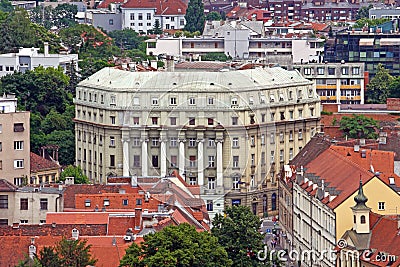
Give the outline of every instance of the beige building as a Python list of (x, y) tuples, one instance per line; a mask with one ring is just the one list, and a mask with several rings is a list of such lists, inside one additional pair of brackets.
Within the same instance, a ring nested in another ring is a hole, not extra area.
[(46, 216), (47, 212), (56, 212), (63, 211), (63, 200), (62, 196), (63, 190), (62, 186), (58, 187), (25, 187), (19, 188), (8, 181), (4, 179), (0, 179), (0, 225), (25, 224), (37, 224), (46, 223)]
[(5, 95), (0, 98), (0, 177), (8, 180), (16, 185), (26, 184), (28, 182), (28, 178), (30, 174), (30, 112), (17, 111), (17, 98), (11, 94), (9, 95)]
[(296, 69), (306, 78), (314, 82), (315, 83), (317, 92), (320, 97), (322, 103), (354, 104), (364, 104), (365, 90), (366, 83), (365, 70), (365, 63), (345, 63), (310, 63), (294, 65), (294, 69)]
[(312, 83), (304, 78), (296, 71), (289, 71), (279, 68), (260, 68), (236, 71), (212, 72), (130, 72), (109, 68), (105, 68), (80, 83), (77, 88), (75, 128), (76, 134), (76, 162), (93, 182), (105, 182), (107, 176), (121, 175), (158, 176), (165, 176), (177, 169), (190, 185), (198, 184), (211, 216), (223, 210), (225, 205), (239, 204), (252, 206), (255, 214), (262, 215), (277, 209), (276, 183), (275, 179), (276, 171), (293, 157), (319, 129), (320, 102)]

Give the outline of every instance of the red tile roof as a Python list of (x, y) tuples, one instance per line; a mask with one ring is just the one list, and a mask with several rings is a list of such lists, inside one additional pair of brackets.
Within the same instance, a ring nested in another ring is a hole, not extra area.
[(187, 4), (180, 0), (163, 0), (159, 1), (153, 0), (130, 0), (121, 6), (124, 8), (144, 8), (155, 9), (156, 11), (156, 15), (182, 15), (186, 14)]
[(4, 179), (0, 179), (0, 192), (12, 192), (16, 191), (18, 187), (8, 181)]
[(41, 171), (52, 170), (56, 170), (60, 168), (60, 165), (55, 162), (44, 158), (36, 154), (31, 152), (30, 155), (30, 164), (31, 172), (35, 173)]
[[(371, 212), (370, 215), (370, 225), (372, 236), (371, 234), (370, 248), (375, 249), (380, 252), (385, 252), (394, 255), (400, 256), (400, 231), (398, 228), (398, 222), (397, 218), (393, 218), (390, 216), (384, 216), (376, 214)], [(377, 221), (373, 225), (372, 221)]]
[(99, 8), (109, 8), (109, 5), (113, 3), (124, 3), (125, 0), (104, 0), (96, 7)]
[(320, 177), (320, 179), (324, 180), (325, 184), (329, 184), (329, 188), (335, 188), (338, 193), (336, 197), (327, 206), (334, 209), (355, 192), (358, 189), (360, 178), (364, 184), (373, 178), (373, 174), (341, 155), (337, 152), (330, 148), (326, 150), (306, 166), (306, 173), (310, 173)]
[(60, 213), (52, 212), (48, 212), (46, 215), (46, 222), (50, 223), (63, 224), (107, 224), (108, 222), (109, 213), (107, 212), (64, 212)]

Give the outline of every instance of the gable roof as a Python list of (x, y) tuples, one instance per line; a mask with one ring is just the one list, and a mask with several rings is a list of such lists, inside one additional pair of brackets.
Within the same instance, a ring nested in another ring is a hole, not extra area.
[(306, 166), (306, 165), (317, 157), (323, 152), (330, 147), (331, 143), (329, 139), (321, 135), (317, 135), (311, 138), (311, 139), (295, 157), (290, 161), (290, 165), (296, 165), (298, 168), (302, 166)]
[(0, 192), (13, 192), (17, 190), (19, 188), (5, 179), (0, 179)]
[(60, 166), (59, 164), (55, 162), (44, 158), (36, 154), (31, 152), (30, 155), (30, 165), (31, 171), (32, 173), (36, 173), (41, 171), (52, 170), (56, 170), (60, 168)]
[(125, 0), (104, 0), (96, 7), (99, 8), (109, 8), (109, 5), (113, 3), (124, 3)]
[(184, 15), (186, 14), (187, 4), (180, 0), (163, 0), (159, 1), (153, 0), (129, 0), (124, 5), (123, 3), (122, 8), (131, 9), (139, 8), (140, 9), (144, 9), (146, 8), (151, 9), (155, 9), (156, 13), (154, 14), (159, 15)]

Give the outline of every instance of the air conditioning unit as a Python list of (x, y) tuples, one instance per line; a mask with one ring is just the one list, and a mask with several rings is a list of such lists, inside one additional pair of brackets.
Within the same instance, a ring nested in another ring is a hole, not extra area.
[(132, 236), (128, 235), (126, 235), (123, 237), (124, 241), (132, 241)]

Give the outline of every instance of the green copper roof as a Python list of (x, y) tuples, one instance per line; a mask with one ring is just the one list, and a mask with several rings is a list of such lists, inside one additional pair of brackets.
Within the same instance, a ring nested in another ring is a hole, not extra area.
[(354, 198), (355, 203), (356, 201), (356, 206), (355, 204), (354, 209), (369, 209), (366, 205), (365, 203), (369, 200), (368, 199), (364, 194), (363, 191), (362, 182), (360, 179), (360, 183), (358, 193)]

